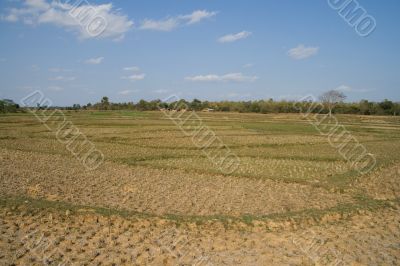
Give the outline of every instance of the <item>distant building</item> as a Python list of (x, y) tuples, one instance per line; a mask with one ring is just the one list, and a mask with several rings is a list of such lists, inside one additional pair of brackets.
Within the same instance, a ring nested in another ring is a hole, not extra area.
[(203, 112), (214, 112), (215, 110), (211, 108), (206, 108), (201, 111)]

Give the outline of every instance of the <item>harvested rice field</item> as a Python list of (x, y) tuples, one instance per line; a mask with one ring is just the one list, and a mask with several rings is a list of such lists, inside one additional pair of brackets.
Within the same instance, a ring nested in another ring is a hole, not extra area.
[[(0, 115), (0, 265), (400, 265), (400, 121), (399, 117), (340, 115), (335, 118), (357, 142), (376, 158), (376, 164), (363, 174), (357, 171), (351, 161), (306, 119), (298, 114), (281, 114), (197, 113), (198, 119), (220, 142), (214, 141), (203, 147), (198, 146), (199, 139), (190, 134), (161, 112), (95, 111), (64, 111), (65, 119), (70, 125), (59, 130), (60, 118), (54, 116), (42, 123), (32, 113)], [(78, 146), (88, 140), (104, 157), (97, 167), (89, 169), (82, 162), (82, 155), (71, 152), (71, 145)], [(237, 164), (232, 172), (222, 171), (217, 162), (223, 160), (222, 149), (228, 149)], [(180, 118), (187, 122), (193, 119), (189, 112), (180, 114)], [(79, 129), (80, 136), (72, 129)]]

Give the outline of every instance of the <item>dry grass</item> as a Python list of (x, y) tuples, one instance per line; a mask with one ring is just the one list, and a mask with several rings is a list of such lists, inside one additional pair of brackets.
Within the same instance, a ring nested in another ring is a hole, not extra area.
[[(39, 209), (28, 204), (20, 204), (22, 210), (9, 213), (10, 205), (1, 205), (2, 236), (11, 237), (11, 243), (2, 238), (0, 258), (1, 262), (24, 264), (31, 264), (32, 254), (27, 252), (19, 258), (13, 257), (12, 252), (21, 241), (21, 237), (33, 228), (40, 228), (56, 238), (65, 234), (72, 239), (59, 241), (61, 249), (74, 246), (71, 257), (77, 262), (98, 263), (172, 265), (176, 259), (161, 250), (154, 241), (166, 230), (171, 230), (178, 224), (186, 228), (184, 234), (190, 241), (189, 250), (195, 252), (194, 257), (206, 253), (216, 265), (224, 263), (249, 265), (282, 264), (309, 265), (310, 259), (295, 246), (289, 245), (290, 231), (301, 237), (310, 225), (320, 235), (329, 239), (329, 246), (347, 255), (346, 262), (357, 261), (361, 264), (378, 264), (397, 265), (399, 257), (397, 242), (400, 230), (398, 221), (400, 144), (400, 120), (389, 117), (342, 116), (338, 118), (367, 149), (376, 156), (378, 163), (376, 168), (366, 176), (359, 176), (328, 142), (305, 121), (296, 115), (276, 115), (213, 113), (200, 113), (202, 119), (231, 149), (240, 159), (241, 163), (237, 171), (225, 176), (174, 124), (158, 112), (137, 113), (133, 112), (70, 112), (67, 117), (105, 154), (105, 162), (98, 170), (88, 171), (56, 139), (54, 133), (49, 132), (30, 115), (0, 116), (0, 197), (5, 202), (12, 202), (16, 199), (41, 202), (44, 207)], [(66, 206), (70, 209), (104, 210), (97, 214), (81, 214), (75, 210), (65, 219), (65, 210), (53, 210), (52, 206)], [(50, 208), (57, 225), (53, 226), (43, 220)], [(99, 240), (113, 230), (112, 239), (104, 243)], [(104, 216), (113, 212), (113, 226)], [(268, 233), (268, 229), (284, 231), (280, 234)], [(202, 222), (204, 227), (200, 230), (193, 222)], [(257, 230), (242, 235), (242, 230)], [(230, 224), (229, 231), (225, 231), (226, 222)], [(83, 248), (76, 243), (83, 240)], [(59, 228), (71, 227), (66, 232)]]

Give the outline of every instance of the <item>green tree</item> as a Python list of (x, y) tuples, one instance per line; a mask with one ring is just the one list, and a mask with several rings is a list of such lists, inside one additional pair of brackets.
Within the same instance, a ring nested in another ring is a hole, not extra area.
[(2, 99), (4, 100), (0, 100), (0, 112), (5, 113), (13, 113), (19, 111), (20, 108), (18, 104), (17, 104), (12, 100), (6, 99)]
[(101, 104), (100, 106), (102, 110), (106, 110), (110, 109), (110, 107), (109, 98), (106, 96), (104, 96), (101, 100)]
[(201, 101), (197, 99), (193, 99), (193, 100), (189, 105), (190, 109), (193, 110), (197, 111), (202, 109), (202, 103)]
[(386, 99), (383, 102), (379, 103), (379, 105), (382, 109), (384, 114), (388, 114), (390, 115), (394, 113), (394, 106), (393, 102)]

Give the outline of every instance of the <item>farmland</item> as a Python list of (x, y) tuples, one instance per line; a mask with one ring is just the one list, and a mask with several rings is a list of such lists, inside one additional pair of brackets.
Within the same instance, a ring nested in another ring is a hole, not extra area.
[[(288, 264), (299, 265), (328, 264), (338, 260), (345, 265), (398, 265), (400, 258), (400, 121), (399, 117), (341, 115), (336, 118), (376, 159), (375, 168), (363, 175), (353, 169), (351, 164), (307, 121), (298, 114), (274, 114), (198, 113), (199, 117), (239, 159), (238, 169), (231, 173), (224, 173), (193, 143), (193, 139), (185, 134), (161, 112), (95, 111), (65, 111), (65, 115), (104, 155), (104, 162), (94, 170), (86, 169), (54, 135), (30, 113), (0, 116), (0, 245), (0, 264), (41, 265), (43, 257), (26, 248), (27, 239), (34, 239), (36, 234), (50, 240), (52, 255), (45, 263), (55, 265), (62, 261), (78, 265), (190, 265), (204, 257), (203, 265), (275, 265)], [(315, 251), (309, 247), (316, 239), (322, 244)], [(217, 146), (210, 145), (207, 149), (216, 150)], [(176, 239), (185, 239), (177, 244)]]

